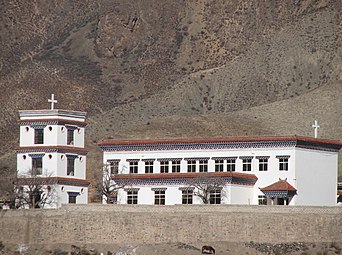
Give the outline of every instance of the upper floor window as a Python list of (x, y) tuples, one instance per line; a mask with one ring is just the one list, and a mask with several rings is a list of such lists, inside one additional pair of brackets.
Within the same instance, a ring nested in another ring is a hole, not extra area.
[(224, 166), (224, 160), (222, 159), (217, 159), (219, 160), (215, 160), (215, 172), (223, 172)]
[(160, 173), (168, 173), (169, 171), (169, 161), (160, 161)]
[(44, 129), (40, 128), (38, 129), (34, 129), (34, 143), (37, 144), (43, 144), (44, 140)]
[(132, 161), (130, 162), (129, 163), (129, 170), (131, 174), (137, 174), (138, 172), (138, 161)]
[(74, 145), (74, 129), (67, 129), (67, 145)]
[(196, 172), (196, 160), (188, 160), (187, 163), (187, 171), (190, 172)]
[(145, 161), (145, 173), (153, 173), (153, 169), (154, 163), (153, 161)]
[(235, 171), (236, 160), (235, 158), (233, 159), (227, 159), (227, 170), (228, 172), (232, 172)]
[(261, 158), (257, 159), (259, 160), (259, 171), (267, 171), (268, 169), (268, 158)]
[(282, 171), (288, 171), (289, 159), (289, 157), (280, 157), (278, 158), (279, 162), (279, 170)]
[(38, 157), (40, 158), (32, 158), (32, 176), (41, 175), (42, 173), (42, 168), (43, 162), (42, 157)]
[(252, 169), (252, 159), (250, 158), (243, 158), (242, 161), (243, 166), (242, 164), (242, 170), (245, 171), (251, 171)]
[(179, 173), (180, 171), (181, 165), (181, 161), (179, 160), (175, 160), (177, 161), (172, 161), (172, 172), (175, 173)]
[(110, 161), (109, 163), (110, 173), (113, 174), (118, 174), (119, 172), (119, 161)]
[(67, 175), (72, 176), (74, 176), (75, 172), (75, 158), (73, 157), (67, 157)]
[(208, 160), (199, 160), (199, 172), (208, 172)]

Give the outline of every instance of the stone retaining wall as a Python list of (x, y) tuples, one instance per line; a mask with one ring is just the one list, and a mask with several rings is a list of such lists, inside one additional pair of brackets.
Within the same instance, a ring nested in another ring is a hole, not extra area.
[(234, 242), (268, 242), (272, 243), (289, 242), (342, 242), (342, 207), (314, 207), (258, 206), (211, 205), (163, 206), (105, 205), (90, 204), (92, 205), (68, 205), (56, 210), (16, 210), (0, 211), (0, 241), (13, 244), (23, 243), (28, 244), (90, 244), (94, 243), (101, 244), (116, 244), (125, 245), (130, 244), (180, 242), (188, 243), (195, 242), (227, 241)]

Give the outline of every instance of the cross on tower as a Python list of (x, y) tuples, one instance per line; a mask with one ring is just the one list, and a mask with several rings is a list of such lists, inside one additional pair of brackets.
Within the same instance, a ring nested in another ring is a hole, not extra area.
[(320, 128), (320, 126), (318, 124), (317, 120), (315, 120), (313, 125), (312, 126), (314, 129), (314, 137), (317, 138), (318, 136), (318, 128)]
[(51, 99), (48, 99), (48, 102), (51, 103), (51, 110), (55, 109), (54, 108), (54, 103), (57, 103), (57, 100), (54, 99), (54, 94), (51, 94)]

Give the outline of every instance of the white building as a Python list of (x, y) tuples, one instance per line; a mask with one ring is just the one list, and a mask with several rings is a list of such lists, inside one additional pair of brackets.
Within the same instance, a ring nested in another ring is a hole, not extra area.
[[(60, 207), (61, 204), (70, 203), (84, 204), (88, 203), (88, 189), (89, 183), (86, 179), (86, 159), (87, 151), (84, 147), (85, 128), (86, 124), (85, 119), (86, 113), (82, 112), (56, 109), (52, 106), (57, 102), (52, 97), (52, 101), (51, 109), (45, 110), (29, 110), (19, 111), (20, 137), (20, 146), (16, 149), (17, 153), (18, 184), (25, 195), (31, 194), (34, 198), (35, 202), (40, 201), (33, 206), (37, 207), (52, 208)], [(27, 202), (19, 202), (21, 207), (28, 207)]]
[(221, 186), (209, 191), (209, 203), (238, 204), (278, 204), (301, 205), (336, 205), (336, 194), (338, 159), (338, 152), (342, 146), (342, 142), (329, 140), (305, 137), (289, 136), (285, 137), (248, 137), (197, 139), (149, 140), (127, 140), (105, 141), (98, 144), (103, 151), (103, 162), (110, 167), (112, 181), (120, 186), (115, 195), (114, 201), (121, 204), (164, 204), (168, 205), (192, 203), (197, 204), (204, 202), (196, 194), (198, 190), (196, 182), (205, 180), (209, 181), (220, 180)]

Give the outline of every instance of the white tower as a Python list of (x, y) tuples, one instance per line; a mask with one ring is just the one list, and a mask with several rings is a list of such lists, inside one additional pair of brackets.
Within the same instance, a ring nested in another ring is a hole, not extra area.
[(47, 100), (51, 103), (51, 109), (45, 110), (27, 110), (19, 111), (20, 118), (19, 122), (20, 126), (20, 145), (17, 149), (17, 156), (18, 182), (24, 197), (32, 196), (27, 199), (31, 203), (23, 202), (19, 202), (19, 206), (24, 207), (33, 207), (55, 208), (59, 207), (63, 204), (69, 203), (86, 204), (88, 201), (88, 189), (89, 183), (86, 179), (86, 156), (88, 151), (84, 148), (85, 122), (86, 113), (77, 111), (54, 109), (54, 103), (57, 103), (52, 93), (52, 99)]

